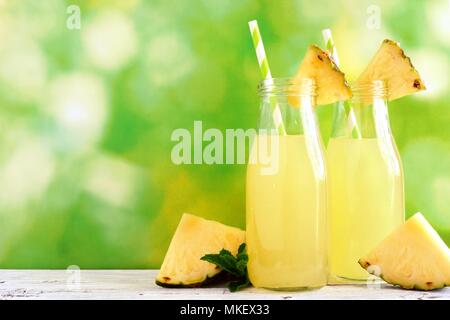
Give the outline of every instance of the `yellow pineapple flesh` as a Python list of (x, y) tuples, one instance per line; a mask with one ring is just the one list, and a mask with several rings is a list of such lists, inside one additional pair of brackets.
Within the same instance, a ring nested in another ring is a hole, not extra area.
[(219, 223), (219, 222), (207, 220), (190, 214), (184, 213), (172, 239), (160, 270), (156, 278), (156, 284), (166, 287), (193, 287), (201, 285), (221, 272), (221, 270), (213, 264), (200, 260), (205, 254), (217, 253), (223, 249), (229, 250), (234, 255), (236, 254), (240, 245), (245, 242), (245, 231)]
[(366, 68), (356, 81), (357, 84), (367, 84), (377, 80), (385, 81), (388, 91), (388, 100), (394, 100), (414, 93), (426, 89), (424, 84), (418, 72), (412, 64), (410, 58), (406, 56), (403, 50), (397, 42), (387, 39), (382, 42), (382, 44), (379, 49)]
[(427, 221), (421, 213), (417, 213), (404, 224), (397, 229), (385, 239), (371, 252), (366, 257), (359, 259), (359, 264), (370, 273), (377, 275), (390, 284), (397, 285), (406, 289), (431, 290), (450, 285), (450, 250), (430, 224)]
[[(331, 104), (337, 101), (341, 101), (346, 100), (352, 96), (351, 91), (345, 79), (344, 73), (340, 71), (337, 66), (327, 53), (315, 45), (310, 45), (301, 63), (296, 76), (297, 79), (308, 78), (314, 79), (316, 90), (316, 104), (319, 105)], [(289, 102), (294, 106), (299, 106), (299, 101), (298, 97), (290, 97)]]

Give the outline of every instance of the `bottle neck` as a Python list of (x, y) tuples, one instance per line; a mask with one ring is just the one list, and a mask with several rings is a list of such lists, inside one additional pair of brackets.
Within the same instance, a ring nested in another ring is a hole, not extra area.
[[(259, 96), (263, 99), (271, 98), (275, 98), (280, 100), (289, 99), (289, 101), (294, 101), (291, 99), (295, 97), (299, 98), (304, 98), (315, 99), (316, 93), (316, 87), (314, 79), (310, 78), (270, 78), (264, 80), (259, 83), (258, 88), (258, 92)], [(296, 107), (296, 105), (292, 104), (292, 107)]]
[(258, 88), (258, 92), (260, 97), (260, 118), (258, 128), (266, 130), (274, 130), (280, 134), (296, 135), (305, 134), (306, 127), (317, 126), (313, 108), (315, 104), (315, 92), (316, 88), (313, 79), (305, 78), (275, 78), (273, 79), (267, 79), (261, 82)]
[(337, 103), (335, 107), (332, 137), (353, 138), (353, 139), (374, 138), (391, 136), (390, 124), (388, 115), (387, 96), (387, 90), (384, 82), (378, 81), (374, 81), (373, 83), (366, 85), (353, 86), (352, 89), (353, 96), (348, 101)]

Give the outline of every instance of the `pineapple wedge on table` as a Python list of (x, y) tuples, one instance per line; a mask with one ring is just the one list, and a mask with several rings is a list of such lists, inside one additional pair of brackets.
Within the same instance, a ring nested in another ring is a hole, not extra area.
[(199, 260), (206, 254), (215, 253), (223, 249), (229, 250), (232, 254), (236, 254), (240, 245), (245, 242), (245, 231), (234, 227), (227, 226), (218, 222), (207, 220), (190, 214), (184, 213), (172, 239), (160, 270), (156, 278), (156, 284), (165, 287), (196, 287), (208, 282), (208, 280), (219, 274), (221, 270), (213, 264), (205, 261)]
[[(405, 289), (431, 290), (440, 288), (450, 285), (450, 250), (430, 224), (427, 221), (421, 213), (417, 213), (379, 244), (376, 248), (365, 257), (359, 260), (359, 264), (369, 272), (379, 276), (388, 283), (399, 286)], [(375, 274), (378, 272), (382, 274)]]
[(426, 89), (424, 84), (418, 72), (412, 64), (410, 58), (406, 56), (403, 50), (398, 43), (392, 40), (385, 39), (379, 49), (366, 68), (356, 81), (357, 84), (366, 84), (376, 80), (381, 80), (386, 82), (388, 93), (388, 100), (391, 101)]
[[(310, 45), (302, 61), (295, 77), (299, 81), (303, 78), (310, 78), (314, 79), (316, 88), (316, 104), (321, 105), (330, 104), (339, 101), (347, 100), (352, 94), (349, 86), (345, 79), (345, 74), (341, 72), (330, 56), (316, 45)], [(289, 103), (294, 106), (299, 106), (299, 98), (295, 96), (289, 96)]]

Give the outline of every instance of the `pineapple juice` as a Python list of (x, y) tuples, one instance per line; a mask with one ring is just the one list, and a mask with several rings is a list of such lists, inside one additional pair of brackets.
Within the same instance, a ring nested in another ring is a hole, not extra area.
[(403, 223), (404, 202), (403, 197), (403, 174), (400, 163), (394, 160), (397, 155), (392, 154), (392, 149), (383, 147), (386, 143), (379, 138), (364, 138), (360, 139), (342, 138), (331, 138), (328, 145), (327, 154), (330, 220), (330, 247), (329, 264), (331, 276), (356, 280), (366, 280), (369, 274), (359, 266), (358, 260), (364, 256), (397, 227)]
[[(259, 161), (248, 165), (246, 185), (247, 200), (246, 209), (247, 218), (246, 240), (250, 259), (248, 265), (248, 271), (251, 282), (254, 286), (275, 289), (318, 287), (325, 285), (327, 271), (326, 266), (327, 246), (326, 231), (326, 197), (325, 168), (322, 161), (314, 161), (320, 154), (313, 144), (308, 145), (308, 140), (302, 135), (276, 136), (279, 140), (278, 150), (268, 150), (278, 154), (278, 169), (276, 173), (267, 175), (261, 173), (265, 165)], [(260, 135), (255, 138), (252, 148), (251, 157), (255, 157), (262, 140), (268, 137)]]

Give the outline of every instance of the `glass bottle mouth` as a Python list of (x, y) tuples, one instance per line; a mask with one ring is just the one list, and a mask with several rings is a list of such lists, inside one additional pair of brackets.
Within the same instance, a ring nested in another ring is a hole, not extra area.
[(388, 90), (387, 86), (386, 81), (382, 80), (375, 80), (371, 82), (361, 83), (356, 83), (351, 86), (352, 96), (351, 100), (354, 101), (362, 101), (360, 100), (366, 101), (376, 99), (381, 99), (385, 100), (388, 96)]
[(288, 96), (307, 97), (316, 97), (316, 86), (314, 78), (304, 78), (294, 77), (292, 78), (272, 78), (263, 80), (259, 83), (258, 88), (258, 95), (262, 97), (273, 96), (284, 97)]

